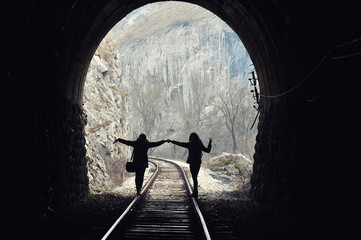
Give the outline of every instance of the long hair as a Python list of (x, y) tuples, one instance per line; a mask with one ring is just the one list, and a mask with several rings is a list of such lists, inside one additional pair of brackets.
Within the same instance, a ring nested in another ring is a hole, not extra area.
[(193, 132), (192, 132), (189, 137), (189, 142), (193, 143), (191, 144), (199, 145), (203, 145), (203, 144), (197, 133)]
[(193, 132), (192, 132), (189, 137), (190, 146), (189, 151), (189, 158), (193, 159), (197, 159), (202, 157), (203, 154), (201, 148), (205, 146), (203, 144), (197, 133)]

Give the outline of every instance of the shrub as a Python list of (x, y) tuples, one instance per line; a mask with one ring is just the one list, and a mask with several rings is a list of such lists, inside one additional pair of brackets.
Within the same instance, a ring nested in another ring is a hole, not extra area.
[(226, 165), (226, 166), (232, 163), (231, 159), (227, 158), (228, 159), (225, 159), (224, 165)]

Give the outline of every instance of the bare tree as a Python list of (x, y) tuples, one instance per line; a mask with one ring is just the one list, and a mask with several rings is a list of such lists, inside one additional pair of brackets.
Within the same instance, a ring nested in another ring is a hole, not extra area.
[(237, 152), (238, 147), (237, 142), (237, 133), (239, 132), (240, 120), (240, 115), (242, 98), (241, 89), (239, 87), (232, 89), (228, 88), (225, 92), (221, 93), (219, 97), (219, 104), (212, 104), (218, 109), (219, 109), (223, 116), (226, 127), (230, 134), (232, 138), (233, 148), (233, 153)]
[(189, 104), (189, 108), (187, 109), (186, 116), (186, 120), (185, 120), (187, 127), (188, 128), (198, 132), (202, 128), (204, 121), (204, 112), (206, 108), (206, 107), (210, 105), (205, 98), (206, 96), (203, 91), (204, 87), (201, 83), (201, 80), (199, 76), (196, 76), (192, 75), (191, 78), (192, 94), (190, 94)]
[(131, 103), (134, 108), (139, 115), (140, 123), (140, 129), (151, 139), (158, 136), (153, 136), (154, 132), (157, 133), (158, 131), (154, 131), (157, 122), (162, 120), (161, 108), (164, 101), (164, 87), (161, 82), (154, 81), (151, 77), (147, 77), (147, 79), (143, 80), (143, 84), (135, 80), (132, 85)]

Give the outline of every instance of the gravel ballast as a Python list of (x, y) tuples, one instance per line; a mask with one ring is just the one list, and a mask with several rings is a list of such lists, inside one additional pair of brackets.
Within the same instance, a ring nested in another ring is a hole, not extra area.
[[(272, 212), (251, 201), (249, 197), (249, 184), (241, 186), (224, 178), (226, 183), (222, 182), (222, 177), (216, 176), (207, 169), (201, 169), (199, 176), (199, 195), (198, 202), (203, 213), (209, 229), (215, 229), (217, 224), (222, 224), (231, 231), (237, 239), (249, 240), (254, 239), (301, 239), (291, 224), (287, 219)], [(135, 196), (134, 175), (125, 181), (122, 186), (115, 189), (111, 192), (106, 192), (95, 194), (90, 194), (88, 198), (80, 202), (71, 205), (61, 212), (48, 217), (37, 223), (33, 223), (30, 231), (24, 232), (27, 237), (34, 236), (38, 239), (100, 239), (126, 208)], [(190, 176), (187, 164), (181, 163), (186, 171), (188, 176)], [(147, 173), (146, 177), (149, 177), (151, 173), (151, 168)]]

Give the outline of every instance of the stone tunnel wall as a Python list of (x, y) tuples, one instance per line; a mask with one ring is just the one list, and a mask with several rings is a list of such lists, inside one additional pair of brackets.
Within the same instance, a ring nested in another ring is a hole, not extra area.
[(288, 157), (289, 151), (288, 144), (291, 139), (291, 130), (290, 125), (292, 119), (289, 114), (289, 110), (284, 102), (279, 102), (277, 103), (269, 104), (267, 108), (262, 108), (260, 116), (256, 141), (254, 158), (253, 173), (251, 179), (251, 197), (255, 200), (268, 206), (270, 206), (277, 211), (285, 211), (290, 200), (290, 190), (292, 186), (290, 185), (291, 175), (290, 169), (291, 165), (290, 158)]
[(4, 194), (4, 218), (13, 219), (17, 224), (11, 221), (9, 228), (16, 232), (18, 226), (26, 226), (31, 221), (46, 220), (70, 203), (84, 198), (89, 193), (88, 184), (84, 130), (84, 120), (82, 107), (67, 100), (59, 95), (54, 94), (51, 98), (46, 94), (42, 95), (38, 94), (37, 89), (28, 87), (28, 91), (22, 91), (17, 96), (15, 91), (11, 93), (15, 97), (10, 105), (4, 108), (7, 117), (2, 122), (4, 128), (2, 138), (3, 153), (5, 157), (2, 163), (3, 174), (1, 174), (2, 190)]
[(51, 138), (53, 139), (52, 144), (55, 165), (54, 180), (55, 193), (59, 196), (54, 197), (62, 204), (77, 201), (87, 196), (89, 191), (88, 184), (86, 152), (85, 146), (84, 129), (85, 121), (82, 107), (79, 106), (64, 99), (56, 109), (55, 115), (56, 117), (53, 122), (53, 129)]
[(26, 154), (35, 154), (26, 165), (27, 171), (23, 177), (27, 182), (24, 186), (27, 197), (33, 195), (30, 202), (26, 203), (25, 206), (29, 205), (33, 207), (35, 211), (46, 216), (52, 212), (62, 208), (72, 202), (78, 201), (86, 196), (89, 192), (88, 183), (84, 129), (85, 121), (82, 107), (67, 100), (59, 96), (56, 102), (39, 103), (37, 111), (34, 116), (36, 127), (36, 131), (33, 136), (29, 136), (29, 148)]

